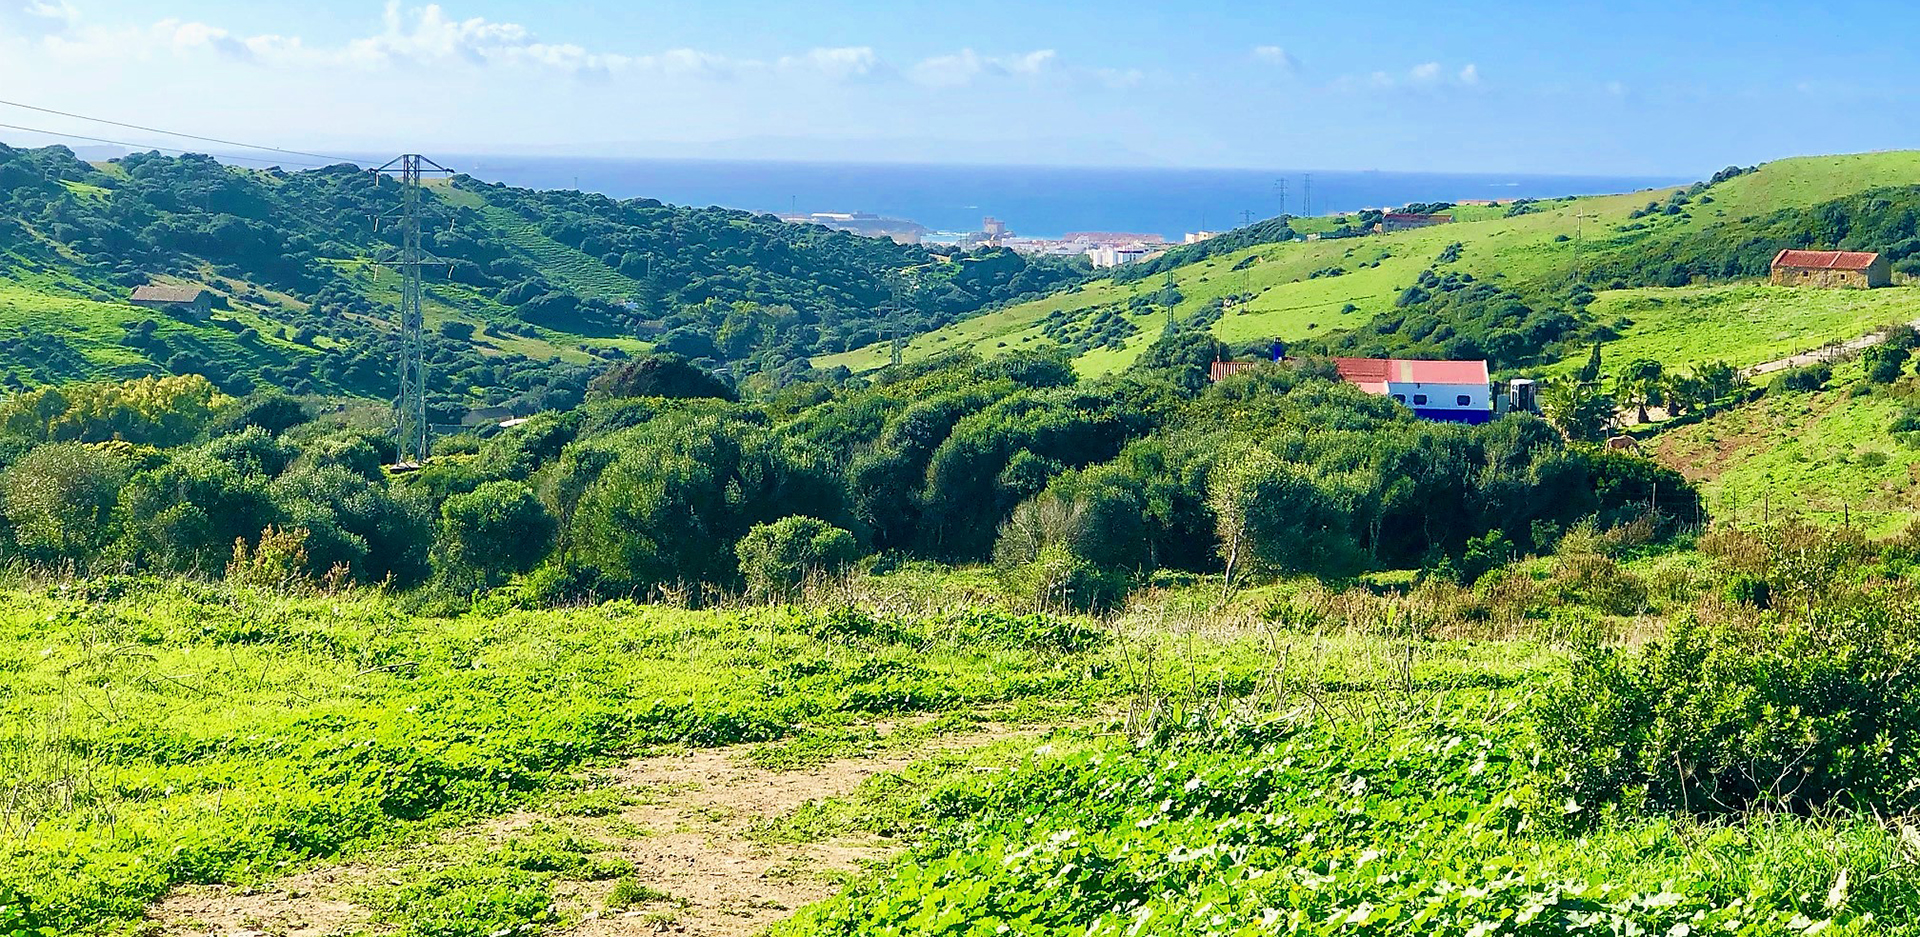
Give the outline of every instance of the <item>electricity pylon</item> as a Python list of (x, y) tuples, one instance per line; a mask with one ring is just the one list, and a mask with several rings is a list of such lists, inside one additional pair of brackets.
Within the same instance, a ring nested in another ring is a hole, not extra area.
[(417, 466), (424, 463), (429, 453), (429, 428), (426, 412), (426, 378), (424, 324), (422, 308), (421, 268), (448, 262), (428, 254), (422, 249), (421, 182), (424, 173), (449, 174), (453, 172), (418, 154), (405, 154), (372, 171), (378, 175), (396, 175), (402, 186), (401, 247), (375, 263), (399, 269), (403, 279), (398, 321), (400, 349), (398, 367), (399, 392), (395, 400), (396, 466)]
[(1166, 319), (1164, 329), (1166, 333), (1171, 334), (1176, 330), (1175, 315), (1175, 307), (1177, 291), (1175, 276), (1170, 268), (1165, 275), (1162, 297), (1165, 308)]

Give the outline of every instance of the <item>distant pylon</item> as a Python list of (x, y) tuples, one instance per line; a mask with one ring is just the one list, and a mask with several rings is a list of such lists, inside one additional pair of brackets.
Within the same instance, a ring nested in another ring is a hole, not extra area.
[(396, 451), (395, 465), (424, 464), (429, 452), (430, 432), (426, 411), (426, 373), (421, 268), (430, 264), (443, 264), (447, 261), (430, 256), (422, 249), (421, 182), (423, 173), (452, 174), (447, 169), (418, 154), (405, 154), (372, 171), (378, 175), (397, 175), (402, 186), (401, 243), (398, 253), (375, 262), (399, 269), (403, 279), (397, 326), (399, 331), (398, 394), (394, 403)]
[(1164, 330), (1169, 333), (1175, 331), (1175, 316), (1174, 312), (1177, 292), (1175, 276), (1170, 268), (1165, 275), (1162, 299), (1165, 306), (1166, 321)]
[(1287, 190), (1287, 182), (1285, 178), (1279, 178), (1275, 180), (1275, 184), (1278, 194), (1278, 199), (1279, 217), (1285, 218), (1286, 214)]

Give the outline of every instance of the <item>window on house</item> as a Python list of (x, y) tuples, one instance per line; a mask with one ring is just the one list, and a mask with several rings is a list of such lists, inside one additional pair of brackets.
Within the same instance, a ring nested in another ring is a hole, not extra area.
[(1416, 394), (1414, 397), (1414, 403), (1417, 405), (1425, 405), (1428, 401), (1428, 397), (1424, 394)]
[(1406, 404), (1406, 398), (1404, 394), (1394, 394), (1393, 397), (1395, 401), (1402, 404)]
[(1470, 405), (1470, 395), (1458, 395), (1456, 398), (1456, 404), (1459, 406), (1466, 406)]

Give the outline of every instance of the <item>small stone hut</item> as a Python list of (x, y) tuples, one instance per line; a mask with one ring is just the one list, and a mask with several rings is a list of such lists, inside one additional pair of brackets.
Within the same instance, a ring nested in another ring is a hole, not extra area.
[(1890, 262), (1880, 253), (1840, 251), (1812, 251), (1785, 249), (1777, 254), (1771, 265), (1771, 283), (1780, 286), (1808, 286), (1822, 288), (1873, 288), (1891, 285)]

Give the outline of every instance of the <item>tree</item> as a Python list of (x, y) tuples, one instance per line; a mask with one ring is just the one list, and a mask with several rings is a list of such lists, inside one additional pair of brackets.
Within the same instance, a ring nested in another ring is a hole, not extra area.
[(1693, 411), (1703, 405), (1704, 397), (1704, 382), (1695, 374), (1674, 372), (1666, 375), (1663, 382), (1662, 394), (1671, 415), (1680, 416)]
[(249, 427), (258, 427), (267, 433), (276, 436), (293, 427), (310, 421), (312, 416), (300, 401), (275, 388), (252, 393), (229, 404), (214, 423), (211, 432), (215, 435), (223, 435), (243, 430)]
[(1250, 571), (1337, 573), (1349, 572), (1358, 555), (1346, 518), (1325, 494), (1299, 467), (1287, 463), (1268, 450), (1256, 447), (1244, 451), (1215, 466), (1208, 480), (1208, 503), (1216, 516), (1220, 554), (1225, 566), (1223, 589), (1230, 592), (1237, 576)]
[(839, 575), (857, 556), (857, 546), (852, 533), (816, 518), (795, 515), (774, 522), (753, 525), (735, 547), (741, 572), (751, 593), (759, 598), (783, 598), (791, 596), (811, 575)]
[(1713, 361), (1696, 365), (1693, 370), (1699, 379), (1703, 406), (1710, 412), (1715, 406), (1733, 394), (1740, 387), (1741, 379), (1739, 371), (1731, 365), (1723, 361)]
[(1613, 416), (1615, 408), (1613, 401), (1600, 393), (1596, 383), (1579, 380), (1576, 376), (1563, 376), (1544, 381), (1540, 390), (1540, 405), (1544, 416), (1570, 440), (1590, 441), (1601, 437)]
[(1638, 423), (1649, 423), (1647, 406), (1661, 403), (1661, 393), (1663, 386), (1663, 368), (1659, 361), (1641, 358), (1631, 361), (1617, 377), (1615, 383), (1615, 394), (1622, 406), (1634, 407)]
[(1869, 382), (1879, 384), (1891, 384), (1899, 378), (1910, 356), (1908, 348), (1888, 343), (1884, 343), (1868, 347), (1862, 351), (1862, 359), (1866, 367), (1866, 378)]
[(1576, 374), (1576, 379), (1585, 382), (1592, 382), (1600, 380), (1602, 367), (1601, 354), (1601, 343), (1597, 340), (1593, 345), (1587, 362)]
[(159, 467), (135, 475), (120, 494), (120, 508), (126, 533), (125, 549), (130, 558), (175, 572), (215, 572), (238, 538), (252, 538), (278, 519), (278, 511), (268, 494), (266, 481), (258, 472), (220, 460), (204, 449), (181, 452)]
[(20, 548), (28, 557), (45, 562), (71, 561), (82, 562), (93, 559), (114, 539), (114, 508), (127, 476), (127, 466), (121, 457), (103, 447), (68, 442), (40, 446), (20, 459), (0, 477), (0, 491), (4, 491), (4, 512)]
[(679, 398), (708, 397), (734, 401), (734, 390), (710, 373), (694, 365), (684, 356), (670, 352), (661, 354), (649, 354), (614, 366), (592, 380), (588, 387), (590, 393), (599, 397), (636, 397), (645, 396)]
[(556, 521), (527, 484), (515, 481), (488, 481), (469, 493), (452, 495), (442, 504), (439, 533), (434, 559), (436, 568), (445, 577), (484, 586), (496, 585), (504, 576), (527, 571), (542, 560), (552, 546), (556, 531)]

